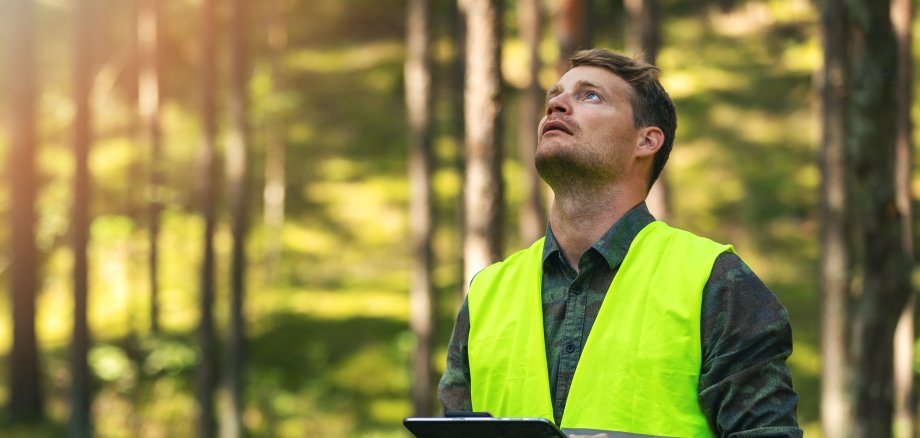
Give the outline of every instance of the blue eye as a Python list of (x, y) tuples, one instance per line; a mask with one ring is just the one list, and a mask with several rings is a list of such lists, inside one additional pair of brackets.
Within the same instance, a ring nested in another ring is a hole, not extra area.
[(600, 95), (598, 93), (591, 91), (587, 91), (584, 95), (583, 99), (587, 101), (600, 101), (601, 99)]

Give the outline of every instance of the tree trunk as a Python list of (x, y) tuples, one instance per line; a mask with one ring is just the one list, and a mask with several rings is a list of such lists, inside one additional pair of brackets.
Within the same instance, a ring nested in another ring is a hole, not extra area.
[[(912, 207), (913, 197), (911, 189), (912, 149), (911, 135), (912, 131), (911, 114), (912, 78), (912, 35), (911, 26), (913, 15), (913, 8), (911, 0), (893, 0), (891, 14), (897, 40), (897, 56), (898, 62), (896, 92), (897, 106), (896, 164), (895, 175), (898, 208), (902, 221), (902, 243), (908, 266), (913, 266), (913, 258)], [(904, 310), (901, 314), (895, 334), (894, 380), (895, 388), (895, 436), (902, 438), (914, 437), (914, 427), (915, 398), (913, 393), (914, 379), (914, 308), (915, 298), (911, 282), (910, 296)]]
[(588, 22), (588, 10), (591, 0), (556, 0), (554, 4), (553, 21), (556, 37), (559, 48), (559, 56), (557, 64), (557, 69), (560, 75), (567, 69), (571, 56), (578, 50), (589, 49), (591, 44)]
[(36, 151), (38, 147), (35, 116), (36, 94), (36, 78), (34, 26), (34, 5), (32, 0), (14, 0), (8, 7), (10, 30), (7, 67), (9, 98), (8, 116), (9, 152), (7, 159), (10, 182), (10, 248), (9, 283), (13, 325), (12, 347), (9, 358), (9, 394), (8, 402), (10, 419), (15, 422), (40, 422), (44, 416), (39, 360), (35, 327), (36, 297), (39, 287), (38, 275), (40, 260), (35, 240), (35, 205), (38, 189), (38, 180), (36, 168)]
[[(628, 15), (627, 20), (626, 45), (629, 52), (649, 63), (655, 64), (661, 43), (660, 30), (660, 12), (657, 0), (624, 0), (625, 9)], [(668, 187), (667, 168), (665, 168), (651, 188), (646, 200), (650, 212), (659, 220), (668, 221), (670, 217), (670, 192)]]
[(72, 245), (74, 260), (73, 270), (74, 292), (74, 321), (71, 348), (71, 364), (70, 415), (67, 434), (72, 437), (88, 437), (92, 435), (91, 399), (90, 392), (91, 378), (88, 364), (89, 336), (87, 316), (88, 281), (88, 267), (87, 248), (89, 237), (89, 214), (90, 178), (88, 166), (88, 158), (92, 137), (92, 122), (90, 102), (93, 63), (92, 34), (94, 25), (91, 0), (81, 0), (76, 3), (75, 26), (76, 32), (75, 43), (74, 86), (75, 115), (74, 122), (74, 140), (75, 174), (71, 226)]
[(503, 196), (501, 133), (501, 73), (500, 66), (502, 34), (502, 2), (498, 0), (467, 0), (466, 76), (465, 87), (466, 159), (465, 191), (464, 290), (468, 288), (469, 282), (475, 273), (502, 256)]
[[(281, 234), (284, 222), (286, 190), (285, 172), (287, 135), (287, 119), (288, 109), (285, 105), (268, 122), (266, 137), (265, 184), (263, 195), (263, 221), (266, 228), (265, 275), (268, 284), (274, 284), (277, 279), (277, 271), (281, 256), (282, 248)], [(283, 57), (287, 44), (287, 28), (286, 24), (287, 0), (269, 0), (268, 33), (267, 37), (271, 60), (272, 94), (274, 99), (280, 100), (286, 93), (286, 77), (283, 67)]]
[(216, 147), (217, 125), (216, 90), (216, 27), (215, 0), (202, 0), (202, 26), (201, 30), (202, 44), (202, 118), (204, 135), (201, 151), (202, 177), (199, 200), (205, 225), (201, 271), (200, 306), (200, 316), (198, 332), (200, 355), (197, 367), (196, 380), (196, 394), (198, 409), (198, 431), (196, 435), (201, 438), (210, 438), (215, 436), (216, 425), (213, 408), (213, 402), (216, 383), (216, 361), (213, 310), (215, 291), (215, 263), (214, 236), (216, 224), (217, 182), (217, 168)]
[(159, 0), (138, 0), (138, 19), (137, 39), (138, 45), (138, 108), (143, 138), (148, 147), (150, 156), (149, 169), (148, 229), (149, 251), (148, 265), (150, 294), (150, 328), (152, 333), (159, 333), (159, 244), (161, 201), (161, 187), (163, 183), (161, 156), (160, 91), (159, 58)]
[(519, 144), (520, 161), (523, 171), (523, 185), (526, 196), (525, 202), (520, 213), (520, 227), (522, 242), (534, 242), (546, 233), (547, 217), (542, 188), (542, 181), (534, 166), (534, 155), (537, 142), (537, 127), (543, 105), (544, 96), (539, 81), (539, 73), (541, 66), (539, 51), (542, 17), (541, 6), (539, 0), (522, 0), (519, 4), (519, 12), (521, 36), (528, 49), (530, 60), (528, 75), (529, 83), (521, 94)]
[(226, 377), (229, 395), (229, 410), (224, 419), (223, 437), (236, 438), (246, 435), (242, 422), (244, 405), (245, 338), (245, 320), (244, 309), (246, 266), (246, 247), (248, 200), (247, 192), (249, 127), (247, 119), (249, 110), (248, 91), (249, 74), (247, 40), (248, 30), (246, 0), (234, 0), (232, 4), (233, 9), (232, 38), (232, 82), (230, 94), (231, 127), (227, 145), (226, 170), (228, 181), (232, 241), (230, 320)]
[[(449, 94), (451, 118), (450, 128), (456, 149), (453, 167), (462, 180), (466, 174), (465, 151), (465, 133), (464, 94), (466, 78), (466, 37), (467, 29), (466, 4), (467, 0), (450, 1), (448, 18), (451, 29), (451, 36), (455, 44), (454, 56), (450, 64), (450, 81)], [(458, 234), (458, 270), (461, 281), (465, 278), (466, 262), (464, 245), (466, 233), (465, 182), (460, 185), (456, 203), (456, 219)], [(461, 295), (465, 295), (467, 285), (460, 287)]]
[(821, 190), (821, 278), (822, 306), (821, 333), (822, 347), (821, 418), (823, 434), (832, 437), (847, 436), (847, 420), (849, 416), (847, 371), (847, 322), (849, 291), (849, 247), (847, 226), (847, 179), (846, 156), (847, 58), (846, 48), (847, 32), (843, 0), (825, 0), (822, 6), (821, 24), (824, 58), (821, 80), (822, 108), (822, 145), (821, 166), (823, 175)]
[(412, 394), (414, 415), (425, 416), (434, 414), (433, 387), (434, 372), (431, 365), (434, 345), (434, 294), (432, 274), (435, 261), (432, 248), (433, 230), (433, 194), (431, 184), (434, 160), (431, 145), (431, 104), (432, 76), (431, 71), (430, 0), (409, 0), (407, 7), (407, 57), (405, 67), (406, 100), (410, 139), (409, 173), (411, 192), (410, 203), (411, 237), (414, 259), (410, 297), (411, 319), (410, 323), (416, 342), (413, 358), (413, 383)]
[(850, 1), (847, 20), (850, 26), (849, 43), (851, 55), (848, 90), (850, 100), (847, 121), (847, 143), (850, 149), (851, 169), (854, 175), (855, 210), (863, 219), (860, 232), (863, 282), (861, 294), (853, 303), (850, 361), (852, 368), (850, 381), (856, 385), (852, 394), (851, 431), (854, 436), (890, 436), (892, 432), (893, 398), (893, 338), (896, 325), (910, 294), (909, 266), (903, 249), (901, 217), (897, 209), (894, 175), (896, 118), (895, 79), (890, 73), (896, 69), (896, 44), (890, 18), (890, 3), (886, 0)]

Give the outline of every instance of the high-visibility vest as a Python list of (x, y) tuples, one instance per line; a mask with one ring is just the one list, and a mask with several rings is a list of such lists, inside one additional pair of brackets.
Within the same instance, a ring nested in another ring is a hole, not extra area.
[[(603, 302), (580, 357), (565, 406), (561, 427), (625, 432), (638, 434), (688, 437), (713, 436), (698, 402), (697, 389), (701, 366), (700, 319), (702, 292), (718, 255), (734, 248), (668, 226), (662, 222), (652, 222), (635, 237)], [(554, 420), (546, 359), (541, 292), (543, 238), (530, 247), (484, 269), (472, 281), (468, 297), (470, 317), (469, 354), (472, 408), (503, 417), (541, 417)]]

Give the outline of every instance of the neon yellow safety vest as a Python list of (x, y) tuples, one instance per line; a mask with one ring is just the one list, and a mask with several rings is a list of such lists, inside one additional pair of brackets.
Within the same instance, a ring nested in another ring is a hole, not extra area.
[[(698, 402), (697, 389), (701, 366), (700, 311), (703, 290), (717, 255), (734, 249), (668, 226), (662, 222), (652, 222), (636, 236), (603, 302), (576, 368), (561, 424), (563, 428), (595, 429), (651, 435), (688, 437), (713, 436)], [(470, 317), (469, 354), (472, 408), (503, 417), (541, 417), (554, 420), (546, 359), (541, 293), (543, 238), (530, 247), (484, 269), (472, 281), (468, 297)]]

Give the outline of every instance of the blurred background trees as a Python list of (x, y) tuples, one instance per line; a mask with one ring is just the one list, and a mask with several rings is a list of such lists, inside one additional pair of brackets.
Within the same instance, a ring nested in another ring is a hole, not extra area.
[[(915, 427), (912, 281), (914, 218), (911, 112), (912, 102), (911, 1), (743, 0), (697, 2), (652, 0), (351, 0), (347, 1), (11, 0), (0, 19), (3, 80), (0, 84), (0, 189), (0, 278), (8, 291), (0, 305), (0, 370), (8, 377), (0, 390), (2, 436), (98, 435), (103, 436), (403, 436), (402, 417), (437, 412), (434, 390), (444, 364), (445, 347), (468, 277), (486, 263), (521, 247), (544, 232), (548, 189), (536, 178), (531, 161), (544, 90), (555, 81), (567, 55), (577, 48), (603, 46), (655, 59), (681, 116), (658, 212), (671, 223), (732, 244), (789, 308), (796, 344), (789, 361), (800, 398), (799, 417), (808, 434), (888, 436), (898, 411), (897, 436), (910, 436)], [(892, 345), (896, 323), (903, 312), (899, 343)]]

